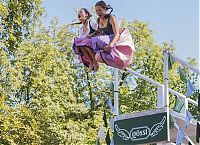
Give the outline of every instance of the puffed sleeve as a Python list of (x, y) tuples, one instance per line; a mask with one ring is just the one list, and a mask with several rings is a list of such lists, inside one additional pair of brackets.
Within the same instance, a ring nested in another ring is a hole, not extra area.
[(97, 21), (91, 20), (90, 23), (91, 27), (95, 30), (97, 30), (98, 29), (98, 25)]

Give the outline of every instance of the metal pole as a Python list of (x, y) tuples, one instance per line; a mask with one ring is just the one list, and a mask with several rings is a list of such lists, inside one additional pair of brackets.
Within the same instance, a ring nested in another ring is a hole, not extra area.
[(165, 101), (164, 92), (164, 86), (163, 85), (161, 86), (157, 86), (157, 90), (158, 88), (157, 93), (158, 98), (157, 103), (157, 108), (163, 108), (165, 106), (165, 102), (164, 99)]
[(199, 75), (200, 75), (200, 70), (199, 69), (192, 66), (187, 62), (178, 57), (174, 55), (173, 54), (174, 59), (180, 63), (182, 65), (188, 68)]
[(168, 123), (167, 127), (168, 137), (168, 141), (170, 141), (170, 136), (169, 121), (169, 103), (168, 88), (168, 53), (166, 52), (164, 52), (164, 96), (165, 100), (164, 100), (166, 108), (167, 114), (167, 125)]
[(165, 103), (166, 106), (169, 106), (169, 102), (168, 89), (168, 55), (165, 51), (164, 54), (164, 89)]
[(114, 109), (115, 115), (119, 115), (119, 105), (118, 90), (119, 85), (118, 74), (118, 69), (116, 68), (114, 68)]

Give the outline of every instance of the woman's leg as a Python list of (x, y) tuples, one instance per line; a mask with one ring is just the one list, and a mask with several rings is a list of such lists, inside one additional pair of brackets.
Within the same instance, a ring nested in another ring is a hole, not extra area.
[(104, 63), (104, 62), (101, 57), (100, 53), (97, 53), (95, 56), (95, 58), (98, 62), (103, 63)]
[(95, 53), (91, 48), (87, 47), (85, 47), (85, 48), (92, 58), (93, 59), (94, 71), (98, 71), (99, 67), (98, 61), (97, 61), (95, 57)]
[(89, 70), (92, 71), (93, 65), (93, 60), (91, 56), (85, 48), (86, 47), (80, 47), (79, 49), (83, 55), (87, 57), (90, 63), (89, 66)]

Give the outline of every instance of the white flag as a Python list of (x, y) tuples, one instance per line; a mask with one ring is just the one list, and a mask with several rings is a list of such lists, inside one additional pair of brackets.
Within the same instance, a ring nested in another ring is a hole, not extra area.
[(105, 132), (104, 134), (102, 123), (100, 126), (100, 129), (98, 133), (98, 137), (100, 138), (101, 141), (105, 136)]

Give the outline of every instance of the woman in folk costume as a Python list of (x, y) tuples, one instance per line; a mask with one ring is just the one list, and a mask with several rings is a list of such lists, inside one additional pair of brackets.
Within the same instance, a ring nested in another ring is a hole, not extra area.
[[(132, 63), (132, 60), (135, 49), (131, 36), (127, 29), (124, 29), (120, 31), (118, 26), (116, 17), (113, 15), (111, 15), (113, 8), (109, 5), (108, 5), (103, 1), (98, 1), (95, 5), (96, 14), (99, 16), (97, 20), (98, 24), (98, 31), (101, 35), (97, 36), (91, 38), (92, 42), (92, 46), (91, 46), (96, 54), (95, 55), (95, 59), (99, 62), (107, 64), (109, 66), (116, 67), (114, 68), (124, 69)], [(108, 14), (107, 15), (107, 10), (108, 10), (111, 9), (110, 13)]]
[(78, 12), (78, 18), (80, 22), (76, 23), (72, 23), (75, 24), (82, 24), (79, 31), (79, 36), (74, 38), (74, 40), (73, 49), (76, 54), (80, 56), (79, 57), (80, 61), (84, 63), (89, 68), (90, 72), (92, 69), (96, 71), (98, 70), (98, 63), (95, 58), (95, 54), (92, 48), (91, 47), (91, 40), (90, 38), (94, 35), (96, 30), (97, 30), (98, 26), (97, 22), (95, 21), (90, 20), (91, 15), (87, 9), (83, 8), (81, 8)]

